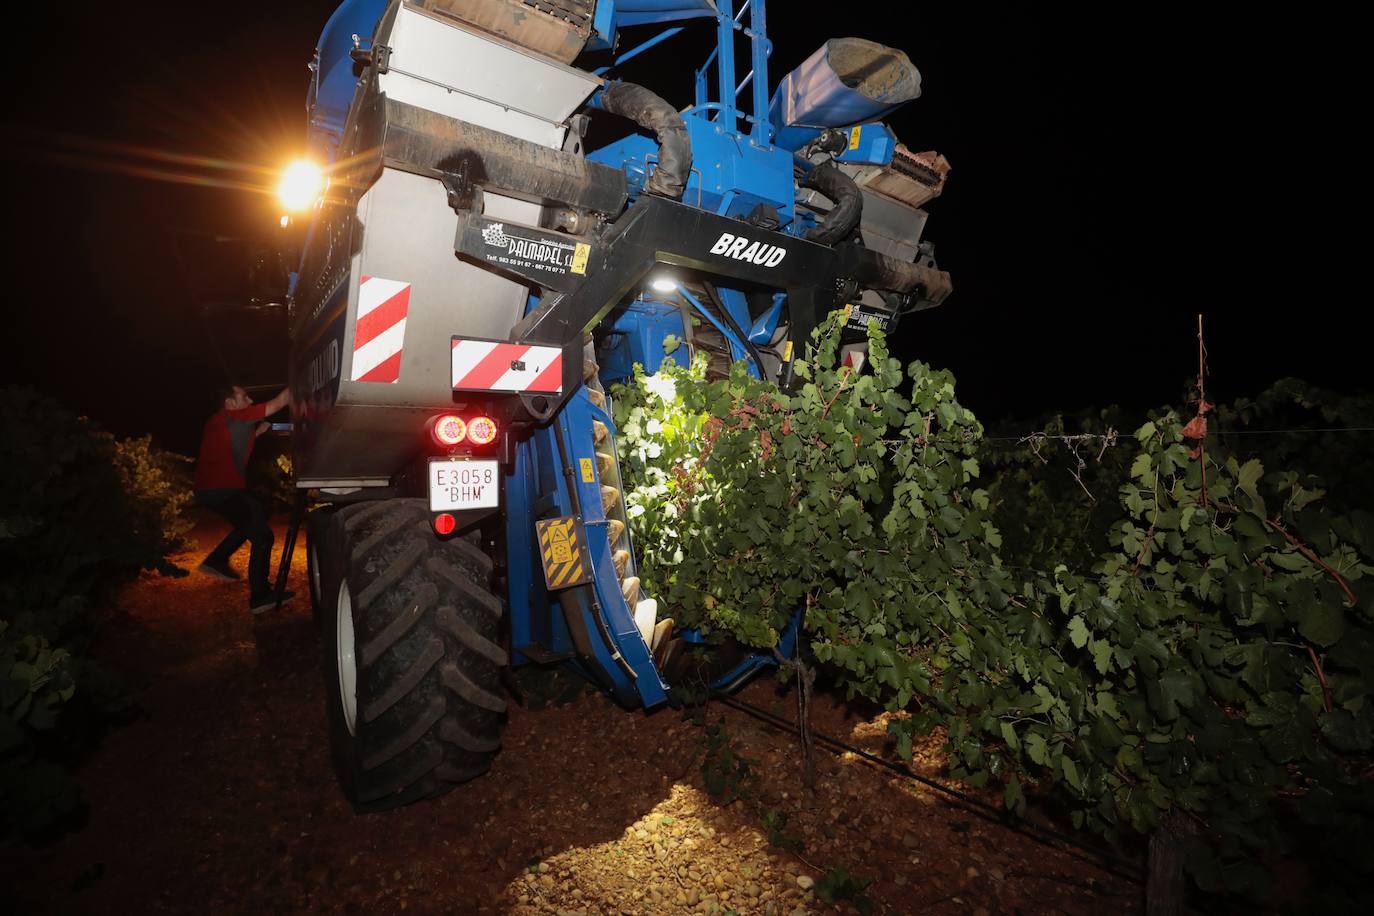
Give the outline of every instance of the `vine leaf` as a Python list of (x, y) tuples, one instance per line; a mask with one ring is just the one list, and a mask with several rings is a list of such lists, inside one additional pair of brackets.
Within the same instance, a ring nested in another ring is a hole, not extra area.
[(1170, 721), (1178, 717), (1178, 707), (1191, 707), (1195, 701), (1194, 685), (1187, 673), (1176, 669), (1168, 669), (1159, 677), (1159, 687), (1164, 706), (1163, 716)]
[(1097, 670), (1099, 674), (1107, 674), (1111, 669), (1111, 661), (1113, 654), (1112, 644), (1104, 640), (1093, 640), (1090, 650)]
[(1065, 778), (1074, 789), (1081, 791), (1082, 787), (1081, 779), (1076, 766), (1072, 758), (1065, 756), (1060, 759), (1061, 769)]
[(1031, 732), (1026, 735), (1024, 743), (1028, 754), (1033, 762), (1043, 766), (1047, 760), (1047, 747), (1045, 739), (1039, 734), (1035, 732)]
[(1083, 648), (1087, 643), (1089, 639), (1089, 631), (1082, 617), (1076, 615), (1069, 621), (1068, 632), (1071, 640), (1075, 648)]
[(1263, 474), (1263, 467), (1259, 459), (1251, 459), (1241, 466), (1236, 476), (1236, 484), (1237, 488), (1253, 497), (1257, 495), (1257, 484)]
[(1323, 603), (1310, 606), (1303, 613), (1298, 628), (1303, 637), (1324, 648), (1331, 646), (1340, 640), (1345, 630), (1345, 623), (1342, 609), (1338, 606)]
[(1319, 722), (1322, 734), (1339, 750), (1350, 752), (1368, 752), (1374, 745), (1374, 738), (1368, 722), (1357, 717), (1346, 709), (1337, 709), (1321, 715)]

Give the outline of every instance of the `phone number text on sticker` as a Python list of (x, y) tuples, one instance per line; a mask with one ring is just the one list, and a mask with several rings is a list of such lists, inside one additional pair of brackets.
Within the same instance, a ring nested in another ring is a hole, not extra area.
[(495, 507), (499, 505), (499, 485), (498, 462), (493, 460), (436, 460), (429, 463), (429, 490), (431, 511), (454, 511), (468, 509)]

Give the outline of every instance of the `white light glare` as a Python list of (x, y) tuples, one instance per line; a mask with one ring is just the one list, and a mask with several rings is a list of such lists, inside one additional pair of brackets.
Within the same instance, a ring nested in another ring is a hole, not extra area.
[(670, 277), (664, 276), (660, 276), (652, 279), (650, 283), (651, 288), (657, 292), (666, 293), (676, 291), (678, 284)]
[[(656, 374), (644, 378), (642, 383), (645, 390), (661, 399), (668, 404), (674, 403), (677, 396), (675, 379), (664, 375)], [(659, 429), (649, 430), (652, 434), (661, 431), (661, 424)], [(659, 423), (655, 419), (650, 423)]]
[(325, 190), (325, 179), (321, 168), (316, 164), (307, 160), (294, 161), (284, 169), (277, 190), (279, 201), (288, 211), (299, 212), (310, 209), (319, 199)]

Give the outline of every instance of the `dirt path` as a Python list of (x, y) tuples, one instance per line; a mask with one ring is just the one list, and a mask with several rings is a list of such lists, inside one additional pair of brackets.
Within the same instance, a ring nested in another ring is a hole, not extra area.
[[(708, 710), (709, 722), (723, 720), (747, 764), (749, 801), (718, 807), (704, 789), (701, 765), (706, 733), (674, 711), (626, 712), (588, 691), (564, 705), (534, 710), (512, 706), (502, 751), (489, 774), (438, 800), (382, 815), (355, 817), (336, 789), (328, 759), (319, 643), (309, 615), (302, 549), (297, 551), (292, 586), (301, 598), (278, 614), (251, 619), (244, 607), (245, 586), (194, 575), (182, 580), (146, 576), (123, 591), (99, 655), (128, 678), (143, 713), (136, 722), (110, 734), (81, 775), (92, 813), (85, 827), (48, 848), (0, 855), (0, 879), (18, 891), (19, 911), (62, 913), (237, 912), (670, 914), (687, 912), (816, 913), (834, 910), (817, 896), (832, 868), (872, 882), (861, 892), (877, 913), (1123, 912), (1137, 908), (1137, 887), (981, 818), (856, 758), (818, 754), (822, 775), (816, 796), (801, 792), (794, 740), (717, 703)], [(877, 753), (884, 748), (883, 726), (822, 695), (816, 702), (816, 729)], [(766, 678), (745, 690), (745, 700), (791, 717), (793, 701)], [(927, 775), (942, 776), (937, 752), (918, 748), (917, 767)], [(204, 552), (218, 532), (210, 525), (195, 532)]]

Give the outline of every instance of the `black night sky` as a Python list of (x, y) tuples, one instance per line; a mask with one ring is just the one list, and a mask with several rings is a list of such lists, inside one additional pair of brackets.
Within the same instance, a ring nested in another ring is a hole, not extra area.
[[(1369, 389), (1348, 304), (1330, 293), (1325, 258), (1311, 257), (1315, 228), (1288, 211), (1333, 164), (1304, 153), (1304, 139), (1323, 118), (1294, 85), (1303, 74), (1290, 58), (1311, 23), (1259, 24), (1216, 13), (1149, 5), (1127, 15), (1097, 4), (1082, 13), (1045, 4), (805, 3), (772, 0), (773, 82), (832, 36), (857, 35), (904, 48), (923, 73), (924, 96), (890, 120), (902, 141), (915, 150), (938, 149), (954, 166), (946, 191), (932, 206), (928, 232), (956, 290), (943, 308), (916, 316), (900, 331), (898, 355), (953, 368), (964, 400), (986, 420), (1112, 402), (1141, 407), (1176, 400), (1196, 365), (1195, 314), (1207, 313), (1212, 393), (1222, 399), (1250, 393), (1284, 374), (1351, 389)], [(261, 173), (158, 159), (164, 153), (270, 169), (301, 146), (307, 60), (333, 4), (250, 1), (229, 6), (158, 2), (129, 6), (32, 4), (12, 26), (4, 150), (11, 241), (5, 247), (11, 294), (0, 383), (30, 383), (123, 435), (151, 431), (168, 447), (192, 450), (213, 384), (230, 371), (247, 385), (284, 382), (284, 339), (270, 321), (242, 328), (244, 339), (212, 348), (209, 335), (226, 333), (194, 306), (198, 288), (231, 269), (196, 256), (196, 238), (272, 233), (277, 213), (270, 197), (236, 187), (269, 182)], [(690, 70), (705, 54), (711, 30), (699, 27), (622, 75), (649, 84), (680, 106), (689, 100)], [(229, 188), (158, 179), (152, 172), (215, 179)]]

